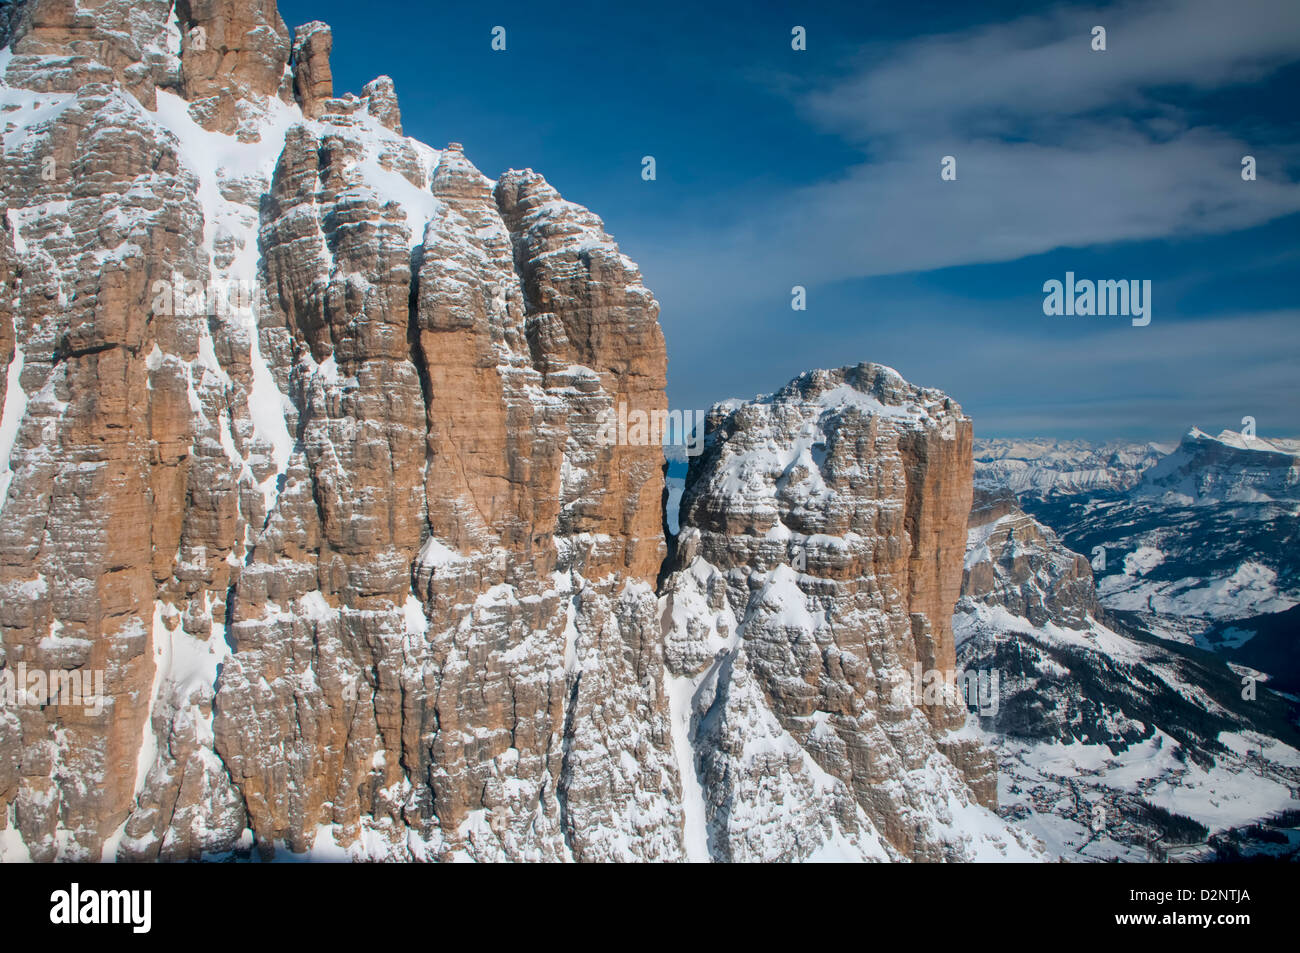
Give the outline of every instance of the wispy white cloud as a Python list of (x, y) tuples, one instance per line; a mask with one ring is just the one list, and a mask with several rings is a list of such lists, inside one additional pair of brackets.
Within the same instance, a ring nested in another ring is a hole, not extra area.
[[(1158, 89), (1181, 86), (1207, 90), (1257, 81), (1281, 65), (1300, 57), (1300, 7), (1292, 0), (1145, 0), (1101, 8), (1061, 6), (1052, 12), (950, 34), (918, 38), (892, 51), (885, 59), (805, 98), (809, 110), (819, 121), (856, 139), (873, 140), (893, 134), (901, 136), (1014, 134), (1031, 120), (1062, 132), (1061, 119), (1115, 106), (1133, 108), (1158, 102)], [(1107, 49), (1100, 53), (1091, 49), (1091, 28), (1097, 24), (1107, 29)]]
[[(1066, 332), (1054, 337), (1041, 325), (1006, 326), (988, 322), (983, 305), (936, 302), (921, 342), (904, 330), (870, 328), (840, 337), (838, 353), (891, 363), (916, 383), (943, 387), (975, 418), (977, 433), (1113, 436), (1140, 435), (1169, 441), (1193, 424), (1212, 431), (1239, 424), (1244, 414), (1253, 416), (1274, 435), (1300, 436), (1300, 310), (1236, 312), (1202, 320), (1157, 320), (1143, 329), (1099, 318), (1044, 318)], [(813, 361), (842, 363), (827, 346)]]
[[(864, 160), (831, 179), (776, 194), (756, 195), (744, 221), (679, 235), (663, 257), (652, 252), (648, 267), (666, 276), (665, 291), (705, 301), (738, 294), (765, 298), (776, 287), (1012, 260), (1058, 248), (1232, 232), (1300, 211), (1300, 184), (1287, 176), (1285, 166), (1300, 154), (1294, 142), (1251, 143), (1218, 128), (1193, 125), (1163, 98), (1175, 87), (1207, 88), (1256, 81), (1284, 63), (1300, 60), (1300, 4), (1292, 0), (1174, 0), (1116, 6), (1102, 12), (1067, 9), (957, 34), (909, 40), (858, 72), (801, 98), (807, 118), (861, 145)], [(1108, 51), (1090, 50), (1090, 26), (1107, 25)], [(1239, 174), (1245, 153), (1258, 159), (1258, 181), (1244, 183)], [(957, 181), (940, 181), (940, 159), (947, 154), (957, 159)]]
[[(890, 301), (862, 301), (860, 316), (818, 312), (818, 301), (846, 301), (846, 289), (882, 286), (851, 281), (961, 266), (1012, 262), (1051, 252), (1236, 233), (1300, 211), (1300, 184), (1287, 174), (1300, 158), (1296, 129), (1277, 125), (1258, 130), (1268, 141), (1247, 141), (1222, 107), (1193, 113), (1184, 108), (1198, 90), (1250, 95), (1250, 86), (1300, 58), (1300, 3), (1295, 0), (1162, 0), (1093, 8), (1060, 7), (1048, 14), (872, 48), (857, 69), (795, 99), (811, 126), (837, 135), (861, 157), (830, 178), (779, 192), (756, 192), (742, 209), (635, 251), (664, 306), (675, 392), (691, 401), (772, 390), (803, 368), (869, 360), (893, 364), (913, 381), (946, 389), (974, 414), (979, 432), (1174, 438), (1189, 424), (1219, 429), (1250, 413), (1275, 432), (1300, 432), (1300, 313), (1253, 312), (1249, 288), (1243, 288), (1236, 314), (1190, 321), (1174, 306), (1194, 279), (1220, 291), (1234, 279), (1208, 261), (1204, 269), (1162, 263), (1172, 282), (1157, 283), (1153, 325), (1142, 330), (1116, 324), (1049, 324), (1035, 295), (1049, 274), (1032, 273), (1002, 300), (950, 297), (896, 283)], [(795, 284), (810, 288), (810, 312), (781, 314)], [(1255, 267), (1294, 256), (1294, 246), (1262, 247)], [(1116, 277), (1154, 277), (1136, 251)], [(1090, 50), (1091, 26), (1107, 27), (1107, 51)], [(940, 180), (940, 158), (957, 157), (957, 181)], [(1242, 155), (1257, 157), (1257, 181), (1241, 180)]]

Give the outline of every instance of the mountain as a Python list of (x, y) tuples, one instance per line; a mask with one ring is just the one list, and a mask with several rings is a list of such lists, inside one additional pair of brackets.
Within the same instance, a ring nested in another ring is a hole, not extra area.
[[(381, 76), (356, 95), (333, 94), (330, 28), (316, 21), (289, 32), (270, 0), (23, 2), (0, 15), (4, 184), (0, 237), (0, 356), (6, 365), (0, 431), (0, 688), (24, 687), (0, 712), (0, 860), (292, 859), (585, 861), (1023, 858), (1038, 848), (995, 816), (996, 772), (989, 753), (963, 734), (965, 709), (912, 694), (912, 668), (953, 670), (952, 622), (971, 487), (970, 422), (950, 399), (874, 364), (804, 375), (770, 399), (715, 409), (706, 453), (693, 458), (683, 486), (681, 533), (667, 550), (665, 458), (659, 439), (624, 423), (666, 415), (666, 353), (655, 300), (594, 213), (565, 200), (531, 169), (485, 177), (456, 142), (437, 149), (404, 135), (394, 84)], [(63, 692), (28, 693), (29, 674)]]
[(173, 859), (312, 851), (313, 856), (434, 859), (672, 859), (681, 856), (679, 778), (672, 749), (654, 585), (663, 558), (661, 449), (599, 441), (600, 420), (622, 402), (649, 413), (663, 409), (666, 360), (656, 301), (593, 213), (566, 201), (532, 170), (485, 178), (455, 143), (437, 150), (403, 135), (393, 84), (381, 76), (358, 97), (332, 95), (329, 28), (313, 22), (290, 34), (270, 1), (68, 3), (34, 0), (12, 9), (0, 67), (5, 169), (0, 351), (9, 353), (2, 433), (7, 490), (0, 527), (0, 666), (103, 673), (106, 699), (97, 714), (64, 704), (0, 709), (0, 804), (6, 856), (39, 859)]
[(1300, 441), (1280, 440), (1271, 441), (1226, 430), (1214, 438), (1194, 427), (1183, 438), (1177, 450), (1146, 471), (1136, 489), (1138, 495), (1174, 505), (1209, 505), (1238, 502), (1243, 503), (1291, 502), (1300, 497)]
[(988, 810), (996, 804), (996, 767), (986, 751), (966, 735), (967, 710), (956, 698), (927, 697), (918, 690), (922, 674), (955, 672), (951, 611), (957, 595), (970, 493), (970, 420), (940, 391), (912, 386), (886, 366), (865, 364), (802, 375), (768, 398), (716, 406), (707, 419), (707, 449), (689, 463), (670, 573), (663, 586), (665, 649), (674, 728), (681, 767), (688, 854), (725, 860), (822, 859), (1028, 859), (1036, 855), (1032, 839), (1019, 837)]
[(1239, 831), (1296, 808), (1300, 799), (1300, 736), (1294, 699), (1271, 692), (1257, 674), (1212, 654), (1144, 636), (1114, 621), (1100, 605), (1088, 560), (1068, 550), (1054, 532), (1021, 510), (1012, 493), (977, 490), (969, 526), (962, 592), (954, 622), (958, 661), (966, 673), (997, 675), (995, 698), (978, 698), (978, 738), (998, 752), (1001, 815), (1043, 841), (1051, 855), (1071, 860), (1209, 859), (1221, 854), (1223, 838), (1231, 836), (1243, 852), (1251, 852)]
[(1095, 560), (1099, 596), (1109, 609), (1126, 613), (1133, 623), (1163, 637), (1211, 649), (1220, 643), (1207, 635), (1214, 626), (1286, 610), (1300, 602), (1300, 568), (1293, 557), (1300, 534), (1300, 449), (1294, 441), (1260, 439), (1226, 431), (1214, 438), (1193, 427), (1174, 451), (1147, 470), (1133, 487), (1123, 492), (1084, 493), (1048, 499), (1023, 496), (1025, 508), (1059, 532), (1069, 547)]
[[(669, 415), (660, 306), (596, 214), (567, 200), (530, 168), (484, 176), (458, 142), (436, 148), (405, 135), (395, 84), (381, 75), (356, 94), (335, 95), (329, 26), (313, 21), (290, 31), (271, 0), (28, 0), (0, 3), (0, 861), (391, 860), (440, 861), (1033, 861), (1079, 853), (1074, 822), (1092, 798), (1116, 820), (1083, 855), (1134, 857), (1140, 823), (1186, 841), (1234, 832), (1287, 806), (1299, 771), (1290, 704), (1261, 681), (1258, 697), (1241, 697), (1258, 654), (1236, 661), (1155, 640), (1105, 606), (1148, 594), (1161, 608), (1198, 587), (1272, 593), (1240, 608), (1283, 612), (1295, 602), (1286, 554), (1294, 536), (1293, 448), (1197, 439), (1182, 449), (988, 444), (980, 475), (1023, 474), (1026, 502), (1063, 517), (1061, 539), (1006, 494), (973, 502), (972, 423), (953, 399), (876, 363), (805, 372), (770, 396), (715, 406), (685, 467), (661, 446)], [(1076, 533), (1118, 549), (1096, 587)], [(1161, 572), (1207, 572), (1189, 587)]]
[(982, 485), (1008, 487), (1019, 496), (1048, 498), (1103, 491), (1123, 491), (1131, 489), (1140, 481), (1143, 473), (1174, 448), (1158, 444), (1114, 442), (1098, 445), (1080, 441), (1057, 441), (1046, 439), (978, 439), (974, 442), (975, 478)]

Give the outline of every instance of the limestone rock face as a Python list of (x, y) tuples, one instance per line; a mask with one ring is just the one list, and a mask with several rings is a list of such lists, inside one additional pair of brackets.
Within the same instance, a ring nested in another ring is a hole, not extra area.
[[(28, 0), (18, 3), (1, 29), (13, 54), (5, 71), (8, 85), (45, 92), (73, 93), (88, 83), (110, 84), (125, 90), (149, 109), (155, 109), (157, 89), (168, 89), (182, 94), (195, 121), (205, 129), (240, 135), (245, 141), (255, 136), (272, 98), (291, 99), (294, 78), (289, 72), (290, 38), (273, 0), (107, 0), (92, 5), (69, 0)], [(317, 68), (311, 78), (317, 87), (328, 84), (328, 28), (323, 38), (317, 36), (310, 45)]]
[[(180, 50), (181, 94), (190, 104), (191, 115), (205, 129), (232, 134), (242, 127), (242, 137), (251, 137), (259, 100), (282, 93), (289, 79), (290, 37), (273, 0), (177, 0), (176, 14), (181, 37)], [(328, 56), (328, 30), (312, 44), (317, 70), (314, 82), (329, 81), (328, 64), (321, 68), (320, 53)]]
[(971, 499), (971, 424), (952, 400), (874, 364), (804, 375), (768, 400), (715, 409), (707, 453), (693, 462), (671, 563), (664, 537), (664, 454), (657, 438), (611, 429), (610, 421), (666, 415), (666, 351), (654, 298), (594, 213), (567, 201), (531, 169), (486, 178), (455, 142), (440, 150), (404, 136), (391, 79), (333, 96), (327, 27), (313, 22), (290, 36), (270, 0), (29, 1), (3, 16), (3, 191), (0, 238), (0, 680), (34, 670), (69, 690), (0, 710), (0, 860), (180, 860), (294, 853), (324, 858), (449, 860), (932, 859), (1021, 856), (1022, 847), (993, 815), (988, 755), (965, 730), (966, 709), (913, 696), (919, 671), (953, 669), (952, 627)]
[(316, 117), (321, 110), (324, 101), (333, 97), (333, 84), (329, 58), (332, 47), (332, 33), (327, 25), (317, 20), (295, 29), (293, 49), (293, 69), (295, 97), (307, 117)]
[(995, 799), (991, 759), (963, 736), (967, 713), (963, 703), (929, 704), (912, 690), (917, 671), (955, 669), (950, 615), (958, 594), (971, 490), (971, 424), (954, 402), (938, 391), (914, 387), (886, 366), (866, 365), (804, 374), (769, 398), (715, 407), (707, 419), (707, 450), (692, 461), (683, 496), (673, 572), (662, 589), (674, 727), (685, 747), (682, 775), (698, 777), (685, 796), (687, 844), (721, 859), (803, 859), (819, 856), (932, 859), (1019, 854), (1022, 846), (986, 807)]
[[(0, 203), (0, 366), (9, 367), (15, 355), (13, 311), (19, 274), (15, 260), (10, 226), (6, 209)], [(7, 377), (0, 377), (0, 408), (3, 407), (8, 384)]]
[(3, 432), (14, 435), (5, 455), (7, 491), (0, 528), (0, 618), (7, 664), (54, 672), (99, 671), (105, 680), (102, 706), (28, 705), (16, 709), (18, 766), (15, 782), (0, 790), (34, 859), (98, 857), (104, 838), (126, 818), (132, 800), (153, 682), (155, 598), (174, 576), (190, 499), (202, 493), (194, 472), (195, 408), (210, 396), (194, 363), (206, 339), (206, 322), (198, 315), (150, 321), (153, 284), (177, 274), (196, 276), (203, 264), (202, 223), (194, 176), (184, 169), (175, 136), (145, 119), (143, 106), (119, 86), (87, 84), (72, 94), (39, 94), (0, 88), (16, 108), (3, 113), (18, 131), (5, 155), (7, 215), (20, 274), (14, 307), (15, 345), (8, 367)]
[(46, 92), (74, 92), (87, 82), (117, 83), (146, 105), (152, 105), (156, 86), (173, 84), (179, 79), (179, 50), (169, 28), (168, 19), (172, 6), (169, 0), (110, 0), (88, 5), (71, 0), (27, 0), (1, 13), (0, 42), (7, 43), (13, 54), (6, 71), (8, 84)]
[(391, 80), (369, 84), (364, 97), (330, 98), (327, 39), (319, 26), (302, 31), (292, 75), (287, 34), (272, 4), (245, 0), (165, 6), (33, 2), (15, 15), (14, 52), (0, 89), (6, 211), (0, 237), (0, 333), (5, 489), (0, 535), (0, 668), (103, 675), (103, 705), (21, 705), (0, 711), (0, 813), (7, 859), (176, 859), (283, 850), (362, 858), (631, 860), (681, 857), (680, 781), (672, 751), (655, 580), (663, 559), (661, 448), (610, 444), (598, 429), (620, 400), (662, 410), (666, 361), (655, 301), (594, 214), (565, 201), (532, 171), (487, 180), (457, 148), (440, 151), (403, 137)]
[(1010, 490), (977, 488), (969, 522), (968, 551), (962, 576), (962, 597), (1002, 608), (1039, 626), (1050, 621), (1073, 628), (1083, 628), (1087, 617), (1102, 618), (1103, 611), (1097, 597), (1092, 570), (1086, 558), (1066, 549), (1054, 532), (1022, 511)]

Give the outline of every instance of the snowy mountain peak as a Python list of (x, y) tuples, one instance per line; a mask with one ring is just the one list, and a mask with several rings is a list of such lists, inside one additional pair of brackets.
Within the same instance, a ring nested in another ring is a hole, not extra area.
[(965, 705), (919, 698), (911, 691), (915, 672), (955, 672), (951, 627), (970, 503), (970, 422), (943, 392), (914, 386), (883, 365), (860, 365), (804, 373), (767, 398), (716, 406), (709, 416), (707, 452), (691, 461), (681, 508), (682, 529), (661, 597), (672, 714), (683, 778), (688, 850), (692, 830), (721, 859), (895, 858), (937, 859), (1030, 858), (1033, 849), (987, 809), (996, 804), (996, 780), (988, 753), (964, 734)]
[(1193, 425), (1184, 436), (1180, 445), (1190, 445), (1194, 446), (1207, 443), (1217, 443), (1235, 449), (1258, 452), (1300, 456), (1300, 441), (1282, 438), (1266, 439), (1258, 436), (1225, 429), (1216, 436), (1212, 436)]
[(1191, 427), (1176, 450), (1144, 473), (1136, 492), (1142, 496), (1157, 496), (1191, 505), (1213, 502), (1236, 502), (1241, 503), (1294, 500), (1300, 497), (1300, 447), (1295, 440), (1267, 439), (1226, 430), (1213, 437), (1196, 427)]
[(804, 372), (774, 394), (759, 399), (756, 403), (783, 403), (795, 401), (814, 403), (821, 408), (831, 410), (853, 407), (871, 413), (920, 417), (944, 411), (960, 417), (961, 407), (941, 391), (909, 384), (895, 369), (882, 364), (861, 363), (833, 369), (817, 369)]

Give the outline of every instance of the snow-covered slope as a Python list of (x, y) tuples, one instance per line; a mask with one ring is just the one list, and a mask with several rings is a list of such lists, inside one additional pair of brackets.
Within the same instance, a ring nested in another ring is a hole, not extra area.
[(1098, 445), (1080, 441), (1058, 441), (1046, 439), (995, 439), (976, 439), (974, 447), (976, 481), (985, 485), (1007, 487), (1018, 495), (1045, 498), (1101, 491), (1123, 491), (1135, 486), (1144, 472), (1174, 448), (1154, 443), (1129, 443), (1118, 441)]
[(681, 532), (661, 599), (675, 744), (684, 784), (688, 848), (721, 859), (1028, 859), (1036, 855), (1030, 838), (1020, 839), (990, 811), (994, 784), (989, 756), (965, 732), (966, 710), (953, 699), (930, 699), (913, 692), (914, 670), (954, 670), (949, 620), (960, 574), (969, 487), (970, 422), (945, 394), (909, 385), (889, 367), (863, 365), (802, 375), (770, 398), (718, 406), (709, 416), (707, 449), (691, 462), (681, 503)]
[(1144, 473), (1133, 494), (1138, 497), (1154, 499), (1167, 505), (1210, 505), (1230, 503), (1300, 502), (1300, 442), (1289, 440), (1270, 440), (1226, 430), (1214, 438), (1193, 426), (1183, 438), (1177, 449)]
[(1300, 806), (1300, 735), (1294, 727), (1295, 704), (1267, 690), (1258, 674), (1207, 654), (1127, 634), (1102, 621), (1086, 560), (1064, 548), (1053, 532), (1016, 508), (1005, 496), (977, 494), (969, 531), (965, 583), (954, 621), (960, 663), (967, 669), (998, 672), (999, 704), (981, 708), (979, 735), (998, 752), (1000, 813), (1042, 840), (1053, 854), (1068, 859), (1198, 858), (1215, 853), (1207, 843), (1214, 835)]

